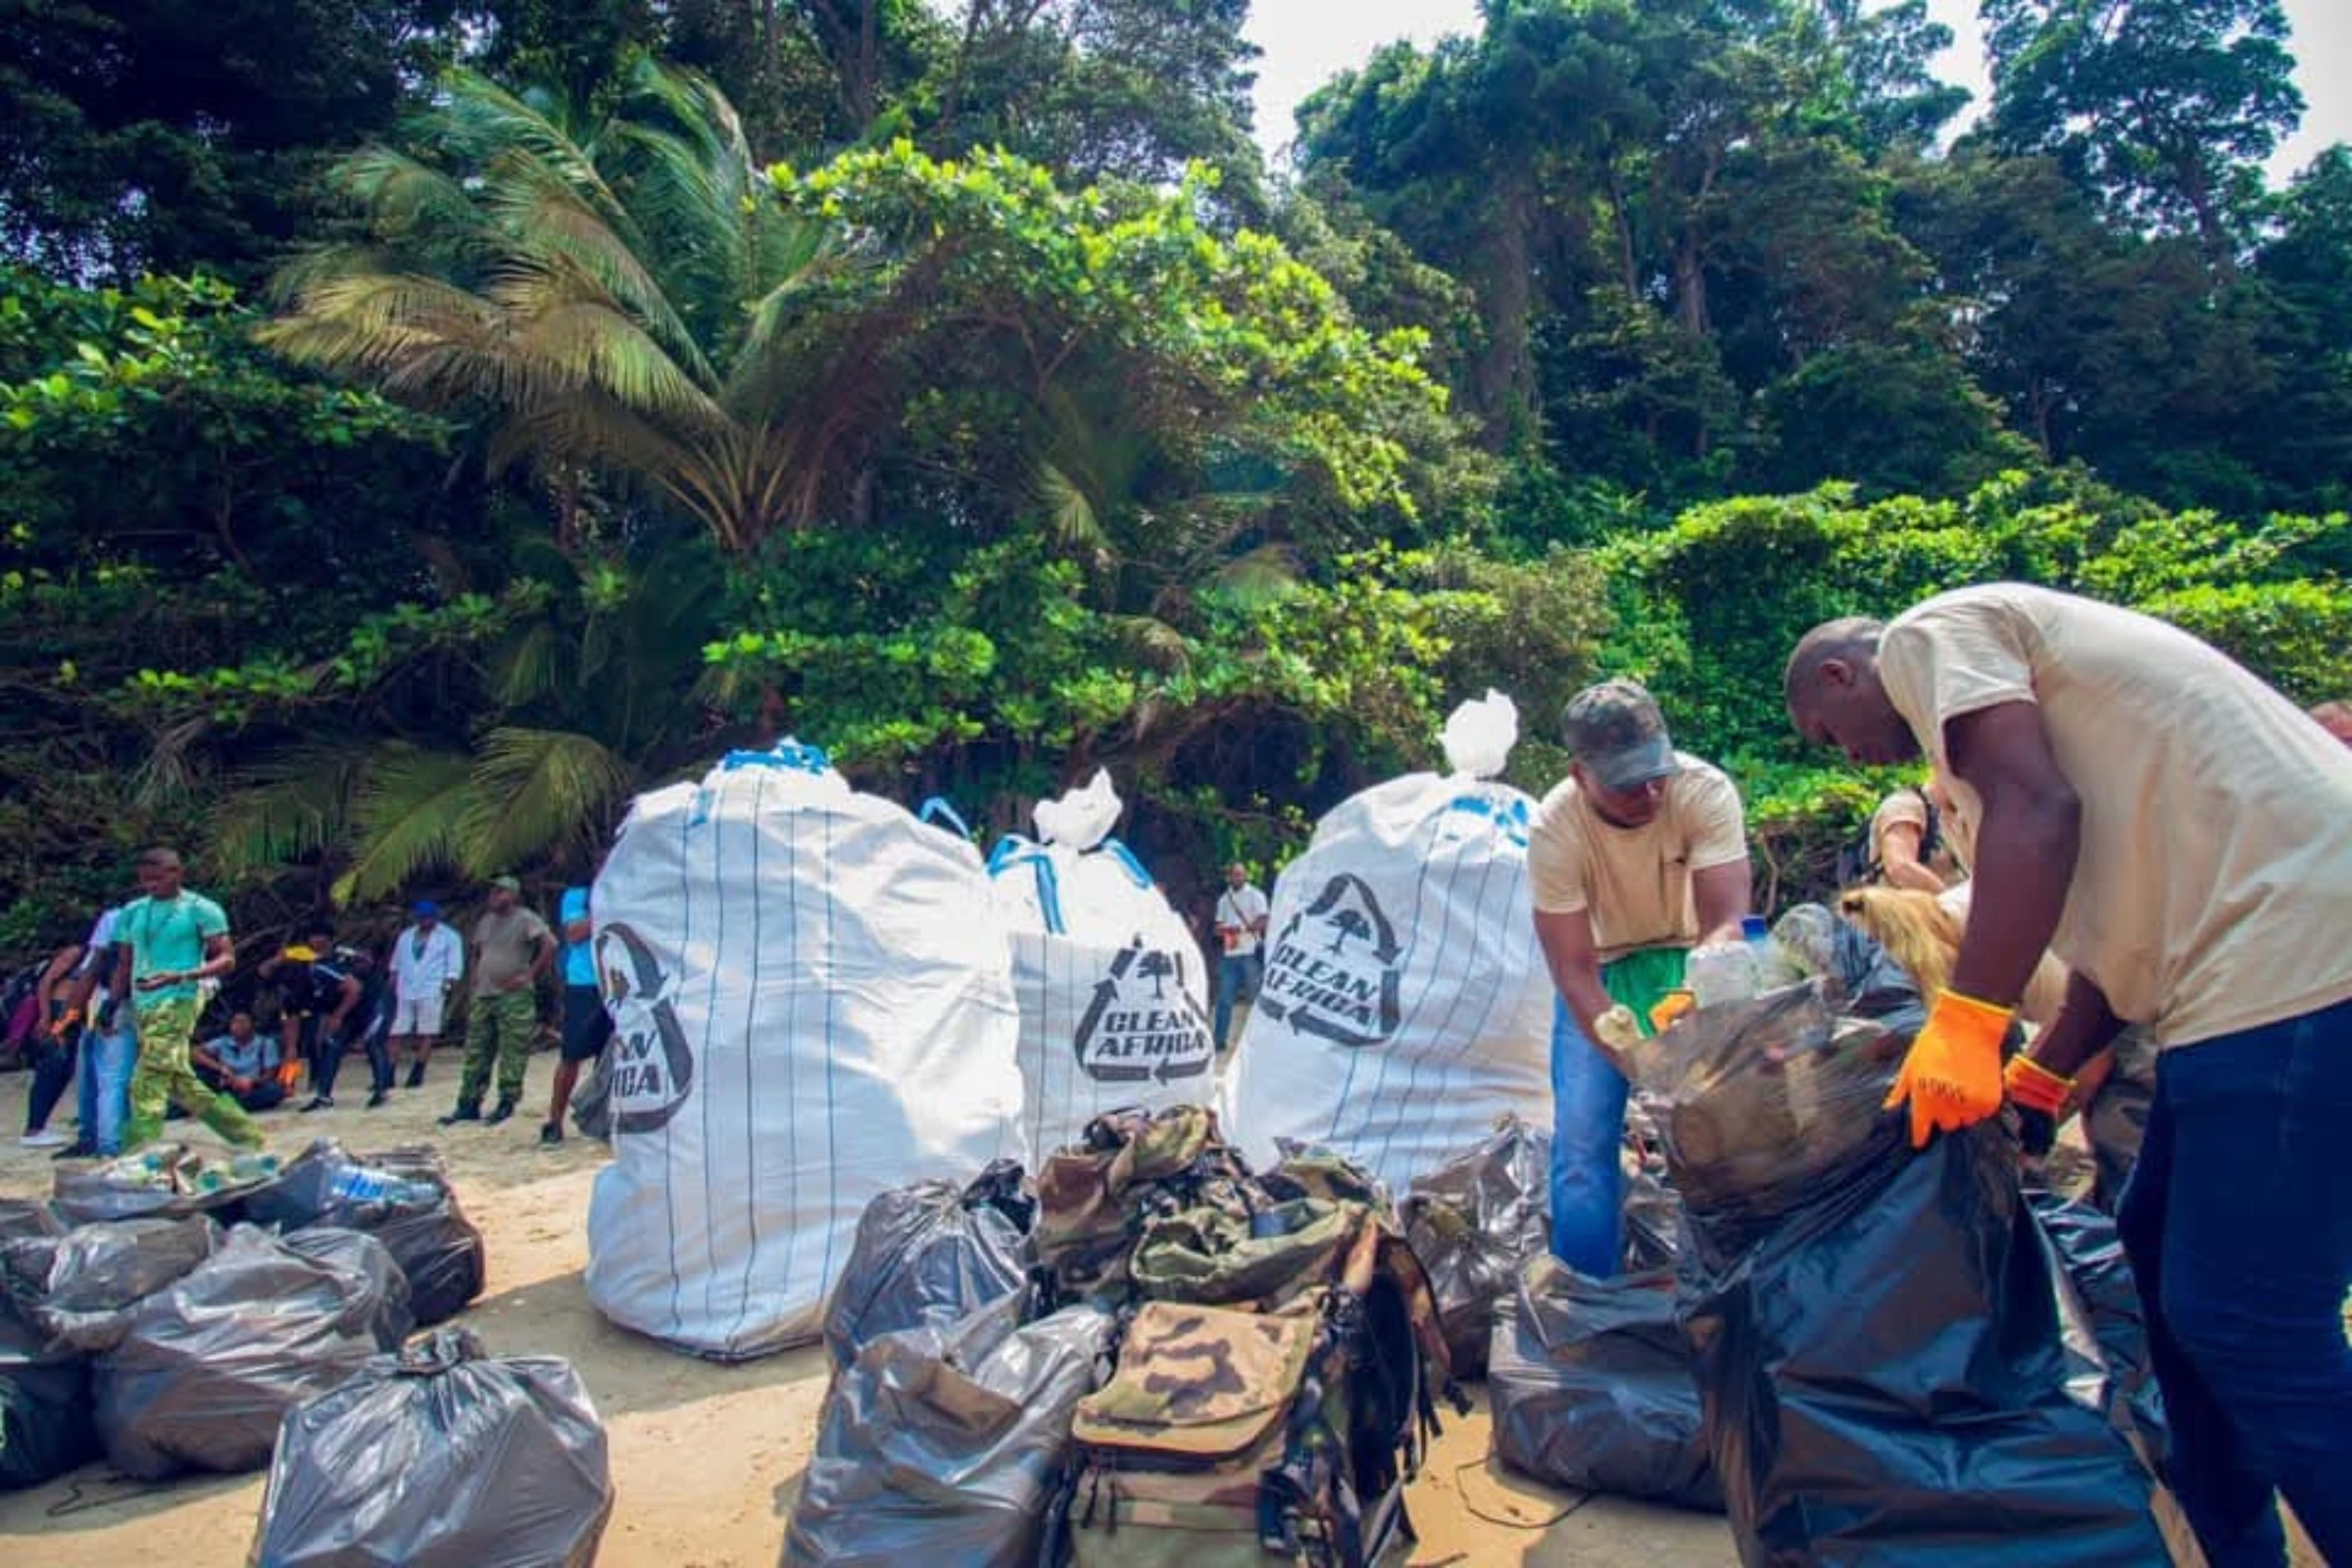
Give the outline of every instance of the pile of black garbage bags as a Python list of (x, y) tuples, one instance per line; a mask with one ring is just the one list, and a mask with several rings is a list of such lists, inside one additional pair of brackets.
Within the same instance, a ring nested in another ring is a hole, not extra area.
[(125, 1477), (157, 1482), (187, 1473), (270, 1472), (254, 1562), (270, 1565), (589, 1564), (612, 1502), (603, 1428), (575, 1374), (562, 1361), (491, 1357), (463, 1330), (410, 1337), (460, 1312), (483, 1288), (484, 1250), (434, 1154), (418, 1148), (358, 1157), (325, 1141), (281, 1169), (251, 1162), (208, 1167), (179, 1148), (62, 1174), (51, 1202), (0, 1202), (0, 1488), (33, 1487), (101, 1457)]
[(2168, 1561), (2150, 1510), (2151, 1471), (2166, 1442), (2134, 1292), (2110, 1221), (2091, 1207), (2022, 1190), (2017, 1145), (1998, 1120), (1912, 1151), (1900, 1115), (1880, 1108), (1921, 1014), (1917, 995), (1872, 944), (1840, 927), (1831, 974), (1687, 1017), (1640, 1058), (1639, 1085), (1678, 1209), (1672, 1266), (1592, 1281), (1532, 1250), (1495, 1307), (1489, 1372), (1496, 1455), (1512, 1467), (1562, 1486), (1725, 1512), (1746, 1568), (1806, 1563), (1969, 1564)]

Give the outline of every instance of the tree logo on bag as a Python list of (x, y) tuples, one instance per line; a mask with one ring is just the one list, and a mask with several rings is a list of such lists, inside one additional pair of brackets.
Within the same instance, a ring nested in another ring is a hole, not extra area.
[(1081, 1068), (1098, 1082), (1168, 1082), (1207, 1074), (1214, 1053), (1209, 1024), (1185, 983), (1184, 960), (1179, 955), (1146, 947), (1140, 934), (1115, 955), (1076, 1030), (1074, 1046)]
[(1344, 1047), (1360, 1048), (1383, 1044), (1393, 1036), (1400, 1019), (1399, 994), (1401, 946), (1367, 882), (1350, 872), (1332, 877), (1315, 901), (1285, 923), (1268, 957), (1258, 1007), (1270, 1020), (1287, 1022), (1295, 1033), (1316, 1036)]
[(615, 1026), (611, 1046), (610, 1102), (614, 1135), (650, 1133), (663, 1127), (684, 1103), (692, 1088), (694, 1063), (691, 1047), (674, 1005), (673, 988), (649, 944), (630, 926), (617, 922), (606, 925), (594, 938), (601, 995)]

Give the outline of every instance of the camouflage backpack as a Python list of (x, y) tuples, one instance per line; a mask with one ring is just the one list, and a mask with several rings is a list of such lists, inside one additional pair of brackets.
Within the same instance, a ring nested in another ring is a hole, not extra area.
[(1127, 1332), (1115, 1375), (1102, 1389), (1081, 1401), (1073, 1426), (1074, 1464), (1052, 1521), (1046, 1561), (1077, 1568), (1263, 1568), (1269, 1560), (1355, 1568), (1374, 1562), (1395, 1539), (1410, 1537), (1401, 1502), (1401, 1476), (1378, 1444), (1351, 1441), (1364, 1416), (1351, 1402), (1350, 1331), (1342, 1325), (1335, 1293), (1316, 1291), (1273, 1314), (1152, 1300), (1139, 1308)]
[(1308, 1198), (1276, 1204), (1248, 1219), (1209, 1207), (1153, 1219), (1132, 1254), (1131, 1285), (1146, 1298), (1127, 1333), (1112, 1382), (1079, 1408), (1074, 1468), (1063, 1496), (1063, 1525), (1076, 1564), (1263, 1564), (1268, 1556), (1343, 1567), (1374, 1561), (1392, 1539), (1410, 1538), (1400, 1494), (1436, 1423), (1432, 1388), (1455, 1397), (1428, 1279), (1393, 1225), (1367, 1204)]
[(1111, 1111), (1089, 1124), (1081, 1144), (1049, 1156), (1036, 1181), (1038, 1211), (1034, 1241), (1042, 1272), (1049, 1276), (1057, 1301), (1095, 1296), (1122, 1298), (1128, 1294), (1130, 1255), (1152, 1218), (1209, 1207), (1247, 1220), (1257, 1200), (1247, 1167), (1224, 1141), (1211, 1110), (1185, 1105), (1154, 1114), (1139, 1110)]

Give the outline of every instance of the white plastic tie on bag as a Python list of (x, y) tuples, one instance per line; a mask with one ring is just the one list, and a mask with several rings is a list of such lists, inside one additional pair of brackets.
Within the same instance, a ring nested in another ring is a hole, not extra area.
[(1441, 741), (1451, 774), (1484, 779), (1501, 774), (1518, 737), (1518, 715), (1515, 704), (1508, 696), (1491, 689), (1483, 699), (1464, 702), (1452, 711), (1441, 733)]
[(1047, 844), (1060, 844), (1081, 852), (1094, 849), (1110, 833), (1124, 807), (1106, 769), (1100, 769), (1084, 787), (1066, 793), (1057, 800), (1040, 802), (1033, 811), (1040, 840)]

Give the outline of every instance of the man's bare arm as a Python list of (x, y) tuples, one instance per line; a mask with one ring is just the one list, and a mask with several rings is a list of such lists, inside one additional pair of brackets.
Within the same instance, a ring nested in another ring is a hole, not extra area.
[(1595, 1020), (1613, 1004), (1603, 985), (1589, 911), (1553, 912), (1538, 910), (1534, 917), (1538, 936), (1552, 981), (1587, 1040), (1594, 1039)]
[(1984, 813), (1977, 835), (1971, 913), (1953, 974), (1952, 989), (1964, 996), (2002, 1006), (2016, 1005), (2048, 945), (2065, 906), (2080, 847), (2080, 801), (2057, 763), (2037, 705), (2012, 701), (1957, 717), (1945, 725), (1947, 755), (1953, 773), (1980, 797)]

